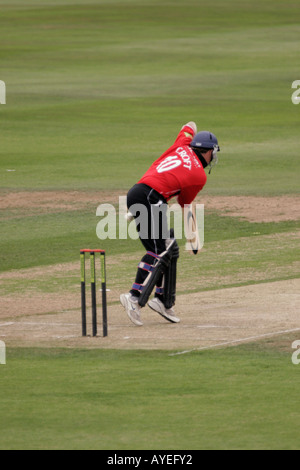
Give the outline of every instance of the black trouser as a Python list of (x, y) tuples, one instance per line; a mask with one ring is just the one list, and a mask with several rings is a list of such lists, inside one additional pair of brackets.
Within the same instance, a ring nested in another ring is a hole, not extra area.
[[(159, 255), (166, 250), (166, 240), (169, 236), (167, 217), (167, 203), (163, 196), (149, 186), (142, 184), (136, 184), (129, 192), (127, 198), (127, 205), (129, 210), (135, 218), (140, 239), (147, 252), (141, 261), (143, 268), (139, 267), (137, 273), (135, 281), (131, 291), (134, 296), (139, 297), (144, 282), (149, 274), (147, 267), (152, 266), (156, 259), (156, 255)], [(156, 296), (160, 297), (162, 294), (161, 290), (163, 275), (157, 283)]]

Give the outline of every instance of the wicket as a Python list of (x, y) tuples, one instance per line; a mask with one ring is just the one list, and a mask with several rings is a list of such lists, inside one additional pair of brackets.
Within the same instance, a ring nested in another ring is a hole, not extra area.
[(85, 257), (86, 253), (90, 253), (90, 267), (92, 312), (92, 333), (93, 337), (97, 337), (97, 311), (96, 288), (96, 253), (100, 253), (101, 265), (101, 275), (102, 297), (102, 307), (103, 329), (103, 337), (108, 336), (107, 313), (106, 283), (106, 254), (105, 250), (96, 250), (84, 249), (80, 250), (81, 272), (81, 302), (82, 324), (82, 336), (87, 336), (87, 326), (86, 303), (86, 280)]

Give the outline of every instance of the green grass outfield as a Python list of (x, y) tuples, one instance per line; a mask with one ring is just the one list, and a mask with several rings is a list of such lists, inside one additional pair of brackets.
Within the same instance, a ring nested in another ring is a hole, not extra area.
[[(172, 144), (181, 126), (189, 120), (197, 121), (199, 129), (209, 129), (218, 136), (222, 151), (219, 164), (213, 171), (204, 190), (205, 196), (294, 196), (299, 194), (299, 139), (300, 107), (292, 104), (292, 81), (299, 79), (299, 7), (296, 2), (221, 0), (204, 1), (112, 0), (0, 0), (1, 18), (0, 79), (6, 83), (7, 105), (0, 105), (0, 198), (10, 193), (46, 191), (81, 191), (84, 195), (106, 190), (124, 195), (157, 156)], [(83, 448), (114, 449), (299, 449), (298, 423), (300, 418), (298, 405), (299, 367), (291, 363), (291, 341), (300, 338), (288, 336), (254, 344), (173, 357), (162, 351), (112, 351), (61, 349), (7, 348), (7, 364), (0, 367), (1, 449)], [(180, 259), (179, 289), (187, 274), (198, 280), (192, 291), (299, 277), (299, 221), (253, 223), (211, 211), (205, 219), (205, 250), (200, 261), (183, 255)], [(96, 234), (96, 208), (92, 204), (86, 209), (36, 213), (30, 207), (19, 209), (0, 207), (0, 272), (78, 261), (79, 248), (100, 244)], [(137, 243), (106, 241), (101, 244), (113, 257), (136, 252)], [(125, 288), (132, 271), (133, 263), (110, 268), (109, 279)], [(32, 287), (31, 279), (17, 284), (2, 282), (0, 294), (13, 293)], [(78, 279), (65, 278), (63, 286), (76, 292)], [(40, 288), (53, 293), (54, 281)]]
[(266, 342), (232, 348), (170, 357), (168, 352), (76, 350), (15, 349), (9, 352), (9, 364), (1, 370), (1, 424), (5, 430), (1, 438), (0, 449), (57, 449), (150, 450), (167, 449), (171, 450), (224, 449), (299, 449), (298, 425), (299, 421), (298, 393), (299, 371), (291, 361), (291, 355), (285, 351), (278, 350), (276, 343)]

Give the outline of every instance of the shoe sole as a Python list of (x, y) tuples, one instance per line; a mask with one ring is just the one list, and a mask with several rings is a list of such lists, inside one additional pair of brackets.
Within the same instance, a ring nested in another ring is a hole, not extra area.
[(176, 317), (167, 316), (167, 315), (153, 307), (152, 308), (151, 301), (148, 304), (149, 307), (154, 311), (159, 314), (165, 319), (170, 322), (174, 324), (179, 323), (180, 323), (180, 319)]
[(128, 303), (129, 303), (127, 298), (125, 294), (122, 294), (120, 297), (120, 301), (126, 312), (129, 318), (134, 325), (139, 326), (143, 326), (143, 323), (138, 321), (137, 321), (131, 317), (130, 313), (130, 309), (128, 307)]

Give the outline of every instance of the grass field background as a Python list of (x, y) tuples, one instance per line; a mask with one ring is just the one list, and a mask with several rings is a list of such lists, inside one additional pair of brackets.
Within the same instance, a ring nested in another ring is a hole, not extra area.
[[(200, 129), (209, 129), (218, 136), (221, 148), (220, 162), (209, 177), (204, 192), (207, 196), (257, 196), (270, 197), (299, 194), (299, 139), (300, 107), (291, 104), (292, 82), (299, 78), (299, 7), (295, 2), (218, 0), (181, 2), (176, 0), (42, 1), (0, 0), (1, 18), (0, 80), (6, 81), (7, 104), (0, 107), (0, 197), (13, 193), (47, 191), (59, 192), (74, 191), (94, 195), (108, 190), (123, 196), (154, 160), (172, 144), (181, 126), (193, 119)], [(281, 340), (199, 353), (175, 359), (160, 351), (146, 352), (29, 349), (7, 348), (7, 366), (0, 366), (1, 394), (0, 405), (1, 423), (5, 431), (0, 448), (99, 448), (108, 449), (175, 448), (299, 448), (299, 438), (295, 432), (299, 418), (296, 389), (299, 384), (299, 369), (291, 364), (290, 344), (294, 338), (287, 337), (284, 346)], [(299, 237), (299, 220), (253, 223), (211, 211), (205, 218), (205, 250), (200, 262), (184, 255), (180, 258), (179, 293), (187, 273), (198, 281), (189, 290), (195, 291), (299, 277)], [(96, 206), (91, 203), (88, 207), (36, 213), (32, 208), (14, 209), (1, 206), (0, 272), (78, 261), (78, 251), (83, 246), (100, 245), (96, 235)], [(101, 245), (112, 256), (136, 252), (137, 244), (132, 241), (104, 241)], [(114, 265), (108, 273), (112, 284), (126, 286), (131, 275), (133, 263), (123, 266)], [(31, 281), (17, 284), (3, 282), (0, 293), (12, 293), (32, 287)], [(78, 279), (65, 277), (60, 288), (77, 289)], [(52, 292), (56, 285), (53, 280), (40, 288)]]
[(16, 449), (24, 448), (43, 449), (121, 449), (126, 450), (191, 449), (294, 449), (299, 447), (299, 437), (296, 432), (299, 415), (297, 411), (298, 395), (295, 376), (297, 372), (285, 353), (270, 345), (262, 347), (249, 345), (220, 351), (208, 351), (180, 357), (171, 357), (159, 351), (147, 352), (92, 351), (74, 350), (17, 349), (11, 352), (8, 365), (1, 373), (1, 420), (5, 428), (0, 447)]

